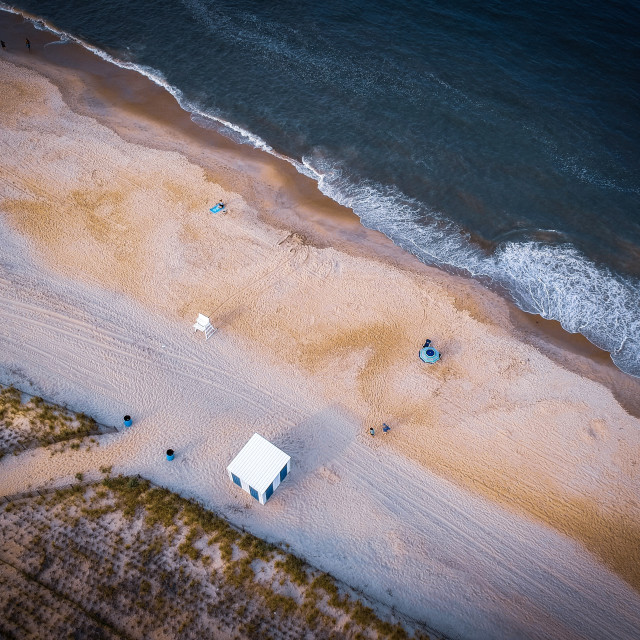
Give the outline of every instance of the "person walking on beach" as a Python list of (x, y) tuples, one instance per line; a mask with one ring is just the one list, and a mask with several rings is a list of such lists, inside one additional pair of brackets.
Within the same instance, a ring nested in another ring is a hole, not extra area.
[(27, 37), (25, 41), (26, 42), (26, 46), (30, 53), (31, 45), (30, 41)]
[(0, 40), (0, 43), (2, 50), (6, 49), (6, 45), (4, 41), (2, 40)]

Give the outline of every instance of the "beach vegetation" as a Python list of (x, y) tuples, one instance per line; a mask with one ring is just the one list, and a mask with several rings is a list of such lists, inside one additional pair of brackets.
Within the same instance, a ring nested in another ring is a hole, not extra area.
[(59, 614), (54, 623), (41, 618), (40, 634), (66, 637), (71, 633), (93, 638), (108, 632), (133, 638), (153, 637), (161, 631), (182, 638), (217, 637), (221, 632), (238, 639), (304, 637), (311, 631), (313, 637), (351, 640), (355, 638), (400, 640), (429, 638), (417, 624), (404, 624), (380, 616), (376, 610), (335, 578), (316, 569), (284, 547), (274, 545), (247, 532), (241, 532), (223, 518), (193, 500), (187, 500), (138, 476), (110, 476), (110, 470), (100, 482), (86, 485), (78, 483), (4, 505), (0, 513), (0, 541), (12, 539), (8, 560), (20, 568), (21, 584), (11, 582), (6, 589), (15, 602), (9, 607), (7, 598), (0, 597), (0, 616), (5, 616), (7, 633), (15, 633), (18, 628), (16, 609), (24, 619), (35, 606), (49, 607), (43, 598), (55, 598)]
[(246, 551), (250, 558), (255, 559), (259, 559), (268, 562), (271, 560), (277, 548), (273, 545), (246, 532), (237, 542), (239, 549)]
[(15, 455), (28, 448), (68, 443), (74, 441), (72, 447), (76, 450), (80, 445), (79, 440), (100, 433), (100, 427), (93, 418), (83, 413), (74, 413), (65, 408), (47, 402), (38, 396), (30, 397), (25, 403), (22, 396), (28, 396), (11, 386), (6, 387), (0, 386), (0, 456), (11, 453)]
[(308, 583), (308, 578), (306, 568), (306, 563), (300, 558), (290, 553), (289, 553), (281, 560), (277, 560), (275, 563), (275, 568), (283, 570), (296, 585), (304, 585)]

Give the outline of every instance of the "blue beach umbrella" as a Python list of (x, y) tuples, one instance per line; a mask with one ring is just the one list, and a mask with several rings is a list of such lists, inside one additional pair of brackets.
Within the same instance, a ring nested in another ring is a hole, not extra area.
[(424, 346), (419, 352), (419, 357), (423, 362), (431, 364), (437, 362), (441, 357), (439, 352), (430, 346), (432, 340), (427, 340)]

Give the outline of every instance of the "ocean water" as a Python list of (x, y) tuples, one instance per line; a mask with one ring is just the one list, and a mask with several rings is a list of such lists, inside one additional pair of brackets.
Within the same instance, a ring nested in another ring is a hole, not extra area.
[(168, 88), (201, 126), (217, 128), (240, 143), (255, 145), (283, 157), (317, 180), (323, 193), (352, 208), (366, 226), (377, 229), (427, 263), (468, 274), (511, 297), (523, 310), (560, 321), (567, 331), (578, 332), (609, 352), (619, 369), (640, 377), (640, 110), (640, 2), (619, 0), (460, 1), (330, 0), (321, 4), (304, 0), (186, 0), (171, 2), (156, 0), (20, 0), (11, 6), (42, 18), (68, 37), (76, 38), (117, 63), (132, 66)]

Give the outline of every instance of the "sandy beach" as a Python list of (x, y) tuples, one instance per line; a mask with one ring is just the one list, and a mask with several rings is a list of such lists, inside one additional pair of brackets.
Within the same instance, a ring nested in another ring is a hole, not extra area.
[[(285, 162), (197, 127), (163, 89), (127, 70), (116, 68), (73, 45), (44, 46), (53, 36), (33, 31), (33, 52), (13, 51), (1, 56), (0, 147), (0, 380), (91, 415), (101, 423), (119, 425), (125, 413), (134, 416), (134, 429), (100, 437), (100, 448), (52, 457), (40, 450), (0, 460), (0, 495), (57, 483), (111, 464), (115, 472), (138, 473), (185, 496), (196, 497), (257, 536), (288, 543), (296, 553), (367, 594), (455, 638), (637, 638), (640, 621), (640, 381), (617, 371), (604, 352), (540, 319), (525, 316), (502, 298), (469, 280), (422, 265), (317, 191), (316, 185)], [(264, 507), (235, 489), (223, 470), (255, 431), (292, 456), (292, 478)], [(435, 366), (421, 363), (417, 352), (428, 337), (444, 356)], [(209, 316), (217, 332), (209, 341), (191, 328), (199, 312)], [(208, 212), (220, 198), (228, 205), (224, 215)], [(392, 426), (390, 433), (367, 433), (384, 422)], [(176, 449), (176, 461), (166, 464), (162, 451)]]

